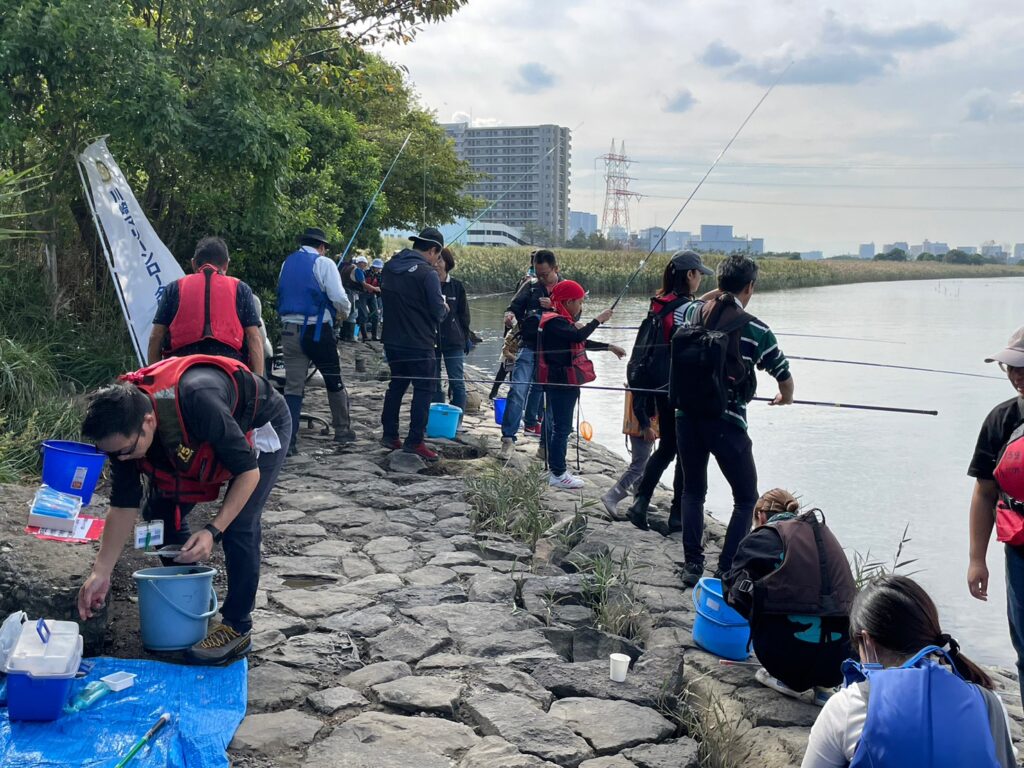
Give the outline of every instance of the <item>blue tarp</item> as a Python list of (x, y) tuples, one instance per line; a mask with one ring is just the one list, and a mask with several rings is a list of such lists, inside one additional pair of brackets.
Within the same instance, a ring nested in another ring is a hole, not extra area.
[(21, 768), (112, 768), (166, 711), (172, 720), (132, 761), (131, 768), (228, 768), (226, 749), (245, 713), (247, 700), (247, 666), (245, 659), (223, 668), (173, 665), (156, 661), (97, 658), (89, 675), (74, 682), (71, 697), (90, 682), (117, 671), (137, 674), (133, 688), (108, 694), (86, 710), (48, 723), (10, 722), (5, 708), (0, 710), (0, 767)]

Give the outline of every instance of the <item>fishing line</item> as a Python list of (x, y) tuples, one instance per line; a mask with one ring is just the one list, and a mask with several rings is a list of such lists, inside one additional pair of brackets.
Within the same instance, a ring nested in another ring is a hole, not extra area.
[(634, 279), (639, 275), (649, 258), (658, 248), (675, 223), (739, 135), (758, 109), (793, 64), (791, 60), (761, 97), (708, 169), (672, 219), (667, 227), (663, 229), (657, 241), (632, 274), (627, 280), (622, 290), (617, 297), (610, 308), (614, 310)]
[(806, 361), (843, 364), (924, 372), (936, 373), (989, 379), (1004, 380), (1003, 377), (967, 372), (900, 365), (824, 358), (789, 355), (785, 355), (788, 359)]
[[(809, 334), (775, 331), (775, 336), (787, 336), (824, 339), (839, 340), (849, 340), (863, 342), (893, 344), (903, 345), (907, 342), (887, 340), (840, 336)], [(623, 326), (601, 325), (600, 330), (639, 330), (639, 326)]]
[(411, 130), (407, 135), (402, 145), (371, 199), (358, 224), (351, 236), (341, 256), (337, 262), (339, 268), (348, 253), (376, 200), (406, 147), (412, 135)]

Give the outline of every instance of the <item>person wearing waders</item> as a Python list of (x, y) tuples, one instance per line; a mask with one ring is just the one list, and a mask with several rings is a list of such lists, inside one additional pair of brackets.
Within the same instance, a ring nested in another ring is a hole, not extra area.
[[(82, 426), (82, 433), (110, 458), (111, 478), (110, 502), (98, 555), (78, 597), (78, 612), (84, 621), (104, 606), (110, 587), (111, 575), (141, 509), (145, 521), (163, 521), (163, 545), (182, 545), (179, 556), (162, 559), (167, 566), (207, 562), (215, 545), (223, 545), (227, 576), (227, 593), (221, 607), (222, 621), (187, 652), (195, 662), (219, 664), (246, 653), (250, 646), (251, 618), (259, 583), (262, 510), (284, 462), (292, 424), (287, 404), (264, 377), (252, 373), (242, 363), (222, 357), (195, 355), (161, 360), (93, 393)], [(213, 521), (193, 533), (187, 518), (195, 503), (215, 501), (224, 485), (228, 486)], [(148, 478), (148, 493), (144, 496), (143, 477)]]
[(757, 263), (745, 256), (735, 255), (726, 258), (718, 267), (719, 295), (708, 301), (696, 300), (687, 306), (683, 326), (673, 335), (670, 396), (676, 409), (677, 449), (683, 472), (683, 490), (681, 500), (684, 559), (682, 583), (692, 588), (704, 573), (704, 503), (707, 491), (707, 466), (713, 454), (732, 491), (734, 506), (716, 571), (720, 574), (729, 570), (736, 548), (750, 530), (753, 510), (758, 497), (756, 469), (750, 438), (747, 431), (746, 408), (756, 392), (756, 367), (769, 373), (778, 382), (779, 392), (770, 404), (783, 405), (793, 402), (794, 384), (787, 361), (771, 328), (744, 310), (753, 296), (758, 270)]
[[(440, 323), (448, 311), (442, 292), (436, 266), (444, 246), (443, 236), (437, 229), (429, 227), (410, 237), (412, 248), (403, 249), (386, 263), (381, 278), (381, 293), (385, 318), (382, 339), (391, 377), (384, 399), (381, 417), (382, 429), (381, 443), (388, 448), (413, 453), (430, 462), (438, 461), (438, 454), (426, 445), (424, 438), (437, 371), (435, 353)], [(409, 429), (404, 441), (399, 436), (399, 419), (402, 400), (411, 383), (413, 389)]]
[(996, 406), (984, 420), (968, 472), (975, 482), (970, 508), (970, 546), (967, 579), (971, 596), (987, 601), (989, 576), (986, 557), (992, 531), (995, 526), (998, 541), (1004, 543), (1007, 611), (1011, 639), (1017, 655), (1017, 667), (1022, 696), (1024, 693), (1024, 326), (1014, 332), (1004, 349), (988, 358), (986, 362), (995, 362), (1005, 372), (1015, 395)]
[(246, 283), (227, 275), (230, 259), (225, 241), (218, 237), (205, 237), (197, 243), (191, 262), (193, 273), (169, 284), (160, 296), (148, 346), (148, 360), (153, 363), (165, 356), (180, 356), (194, 354), (208, 354), (228, 357), (242, 361), (257, 373), (264, 374), (264, 345), (261, 330), (261, 319), (252, 290)]
[(294, 427), (289, 448), (290, 455), (297, 451), (297, 433), (310, 361), (319, 369), (324, 382), (331, 414), (335, 443), (349, 443), (357, 437), (351, 427), (348, 393), (343, 382), (334, 328), (351, 310), (351, 305), (343, 289), (336, 264), (326, 256), (328, 243), (323, 230), (308, 227), (301, 237), (299, 249), (286, 258), (280, 270), (278, 286), (278, 310), (282, 325), (282, 343), (286, 377), (284, 392)]
[[(669, 356), (669, 343), (677, 327), (683, 324), (686, 310), (698, 290), (704, 276), (713, 274), (712, 270), (704, 265), (699, 255), (690, 249), (674, 253), (665, 269), (660, 290), (651, 300), (648, 317), (650, 321), (660, 324), (662, 345), (655, 347), (651, 344), (648, 354), (658, 360), (639, 360), (635, 351), (627, 371), (633, 373), (629, 385), (645, 389), (666, 389), (668, 384)], [(677, 461), (673, 484), (673, 495), (667, 527), (661, 531), (665, 536), (681, 531), (680, 502), (682, 490), (682, 475), (677, 456), (677, 443), (675, 431), (675, 415), (666, 391), (665, 395), (654, 395), (659, 423), (660, 436), (657, 448), (646, 464), (643, 475), (635, 487), (633, 504), (628, 509), (628, 519), (640, 530), (649, 530), (648, 511), (654, 491), (664, 472), (672, 462)], [(645, 332), (642, 328), (637, 337)]]
[(942, 630), (936, 606), (924, 589), (907, 577), (891, 574), (872, 579), (855, 597), (850, 614), (850, 634), (860, 661), (848, 660), (843, 665), (844, 687), (828, 699), (811, 730), (801, 768), (1014, 768), (1017, 764), (1006, 709), (988, 674), (961, 652), (957, 640)]

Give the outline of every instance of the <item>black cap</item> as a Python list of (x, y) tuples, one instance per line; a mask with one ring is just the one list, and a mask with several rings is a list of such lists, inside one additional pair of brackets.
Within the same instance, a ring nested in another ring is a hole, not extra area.
[(430, 246), (435, 246), (439, 248), (444, 248), (444, 237), (436, 228), (428, 227), (422, 230), (418, 235), (410, 236), (409, 238), (415, 246), (422, 245), (428, 246), (428, 251)]
[(713, 275), (714, 271), (702, 263), (700, 255), (691, 250), (685, 250), (674, 253), (670, 261), (676, 269), (680, 271), (688, 271), (692, 269), (696, 269), (701, 273), (705, 275)]
[(330, 245), (323, 230), (315, 227), (310, 227), (305, 229), (299, 240), (302, 241), (310, 240), (319, 242), (326, 246)]

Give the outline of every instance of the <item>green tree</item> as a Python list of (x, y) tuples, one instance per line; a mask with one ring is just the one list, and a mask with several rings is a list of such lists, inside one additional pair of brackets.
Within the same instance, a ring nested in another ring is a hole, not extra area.
[(566, 246), (570, 248), (581, 249), (587, 249), (589, 246), (589, 239), (582, 229), (580, 229), (566, 242)]
[(876, 254), (873, 260), (882, 261), (894, 261), (903, 262), (907, 261), (907, 255), (905, 251), (899, 248), (893, 248), (887, 252)]

